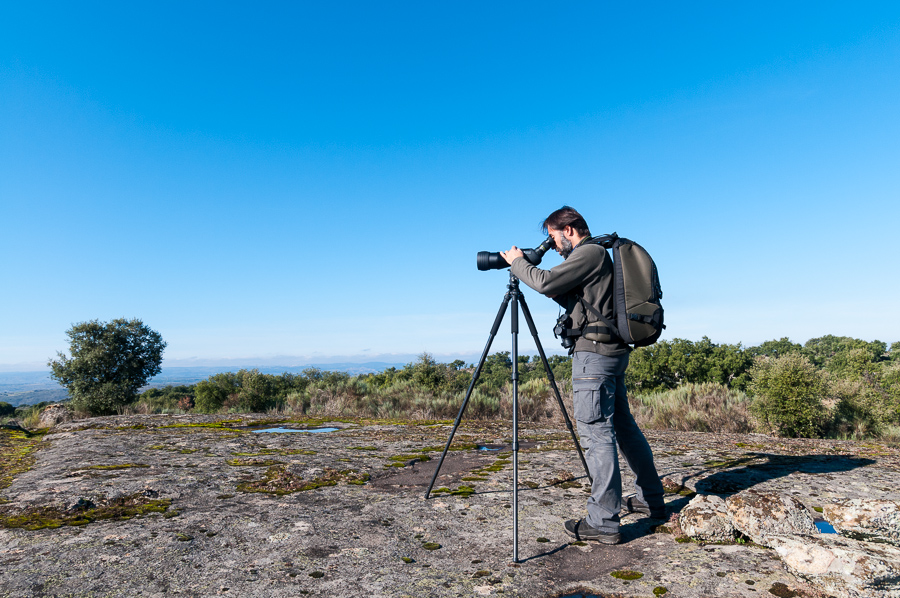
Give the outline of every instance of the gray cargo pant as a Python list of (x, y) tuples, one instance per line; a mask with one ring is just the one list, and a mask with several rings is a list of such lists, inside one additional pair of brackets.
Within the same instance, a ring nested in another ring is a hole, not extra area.
[(628, 354), (612, 357), (584, 351), (574, 352), (573, 367), (574, 413), (582, 445), (586, 448), (586, 459), (593, 481), (591, 496), (588, 500), (586, 523), (604, 532), (618, 532), (622, 499), (622, 486), (617, 449), (617, 444), (629, 467), (636, 476), (635, 487), (637, 498), (654, 508), (664, 506), (664, 491), (656, 470), (650, 446), (634, 419), (629, 408), (624, 380), (629, 358)]

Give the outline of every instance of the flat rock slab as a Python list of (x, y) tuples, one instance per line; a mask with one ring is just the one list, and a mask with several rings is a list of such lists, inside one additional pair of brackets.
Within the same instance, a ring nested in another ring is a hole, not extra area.
[[(210, 417), (129, 416), (68, 422), (45, 437), (33, 467), (0, 492), (4, 516), (49, 506), (70, 510), (133, 495), (171, 501), (167, 512), (31, 531), (18, 528), (0, 529), (0, 596), (343, 596), (496, 596), (552, 597), (581, 592), (605, 596), (692, 596), (747, 597), (815, 594), (783, 564), (776, 551), (753, 545), (682, 542), (641, 515), (623, 516), (622, 545), (573, 544), (563, 531), (564, 520), (583, 516), (588, 489), (572, 440), (564, 429), (520, 429), (519, 474), (518, 563), (513, 563), (512, 460), (509, 424), (463, 423), (434, 487), (448, 490), (423, 498), (451, 428), (447, 425), (391, 425), (360, 422), (316, 422), (341, 429), (325, 433), (253, 433), (239, 426), (261, 423), (262, 417), (241, 416), (234, 429), (202, 426), (216, 421)], [(795, 441), (758, 436), (648, 432), (660, 474), (681, 489), (666, 496), (670, 514), (688, 505), (690, 490), (731, 487), (744, 486), (789, 493), (812, 509), (837, 499), (868, 498), (900, 500), (895, 482), (900, 458), (894, 448), (833, 441)], [(280, 482), (311, 487), (283, 495), (248, 491), (261, 488), (277, 489)]]

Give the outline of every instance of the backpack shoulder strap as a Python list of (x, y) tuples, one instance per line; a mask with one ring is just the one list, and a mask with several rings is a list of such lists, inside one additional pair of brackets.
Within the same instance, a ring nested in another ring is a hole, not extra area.
[(582, 296), (578, 294), (577, 298), (582, 304), (584, 306), (600, 319), (600, 320), (609, 330), (613, 335), (621, 339), (622, 337), (616, 326), (595, 307), (588, 302), (584, 300)]

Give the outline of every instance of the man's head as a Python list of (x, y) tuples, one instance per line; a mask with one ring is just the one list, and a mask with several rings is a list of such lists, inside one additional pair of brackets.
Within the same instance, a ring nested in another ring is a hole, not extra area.
[(576, 210), (568, 206), (564, 206), (550, 214), (542, 224), (542, 230), (550, 235), (553, 239), (555, 248), (563, 258), (567, 258), (573, 249), (585, 238), (591, 236), (585, 220)]

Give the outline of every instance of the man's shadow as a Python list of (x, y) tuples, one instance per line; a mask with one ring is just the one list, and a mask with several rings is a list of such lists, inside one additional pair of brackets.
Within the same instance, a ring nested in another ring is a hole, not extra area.
[(722, 469), (697, 481), (694, 486), (698, 493), (719, 495), (725, 497), (745, 490), (768, 481), (798, 473), (814, 475), (824, 475), (845, 472), (876, 463), (873, 459), (841, 455), (821, 455), (813, 454), (796, 456), (764, 453), (748, 453), (738, 458), (717, 462), (708, 462), (709, 466)]

